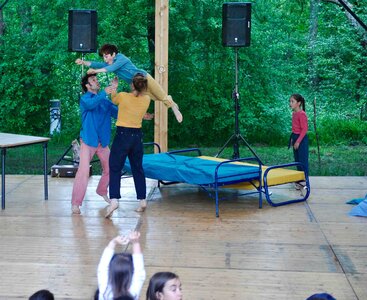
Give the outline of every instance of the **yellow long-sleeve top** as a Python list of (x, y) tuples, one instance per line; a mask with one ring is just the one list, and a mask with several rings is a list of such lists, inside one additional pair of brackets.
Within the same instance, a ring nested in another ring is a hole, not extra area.
[(119, 126), (133, 128), (142, 128), (142, 120), (149, 107), (150, 101), (150, 97), (146, 95), (142, 96), (136, 96), (132, 93), (121, 92), (116, 94), (116, 93), (111, 95), (112, 102), (118, 106), (118, 115), (116, 123), (116, 126)]

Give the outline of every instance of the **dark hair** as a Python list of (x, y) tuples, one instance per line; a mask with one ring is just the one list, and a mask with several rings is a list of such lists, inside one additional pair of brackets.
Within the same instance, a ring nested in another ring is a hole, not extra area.
[(98, 288), (95, 292), (94, 296), (94, 300), (98, 300), (99, 298), (99, 290)]
[(337, 300), (334, 297), (327, 293), (317, 293), (319, 294), (315, 294), (307, 298), (306, 300)]
[(118, 53), (118, 49), (117, 46), (116, 46), (112, 44), (104, 44), (99, 50), (99, 54), (101, 57), (105, 54), (110, 54), (111, 56), (114, 52), (116, 54)]
[(113, 299), (115, 300), (134, 300), (134, 297), (126, 295), (125, 296), (121, 296), (116, 298)]
[(170, 272), (158, 272), (153, 275), (150, 280), (146, 294), (146, 300), (158, 300), (156, 294), (158, 292), (162, 292), (164, 287), (167, 282), (168, 281), (174, 279), (179, 279), (178, 275), (174, 273)]
[(54, 300), (54, 295), (48, 290), (43, 289), (38, 291), (29, 297), (29, 300)]
[(302, 95), (295, 93), (297, 94), (292, 94), (290, 98), (292, 98), (296, 100), (297, 102), (301, 102), (302, 109), (305, 111), (306, 111), (305, 104), (305, 100)]
[(139, 94), (147, 90), (147, 87), (148, 83), (147, 79), (143, 74), (139, 73), (138, 73), (133, 77), (132, 82), (134, 88)]
[(132, 255), (127, 253), (118, 253), (113, 256), (110, 262), (109, 267), (109, 280), (114, 298), (127, 295), (130, 296), (129, 290), (132, 280), (134, 269), (133, 264)]
[(86, 74), (86, 75), (82, 77), (81, 84), (82, 90), (85, 92), (87, 92), (88, 89), (87, 89), (86, 85), (89, 84), (88, 78), (89, 79), (91, 77), (96, 76), (96, 74)]

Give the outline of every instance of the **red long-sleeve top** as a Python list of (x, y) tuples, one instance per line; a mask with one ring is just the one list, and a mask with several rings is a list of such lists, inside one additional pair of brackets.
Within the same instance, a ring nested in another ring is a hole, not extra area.
[(298, 139), (296, 141), (297, 143), (301, 143), (302, 140), (307, 133), (308, 129), (308, 119), (306, 114), (305, 111), (301, 110), (300, 111), (292, 113), (292, 132), (299, 135)]

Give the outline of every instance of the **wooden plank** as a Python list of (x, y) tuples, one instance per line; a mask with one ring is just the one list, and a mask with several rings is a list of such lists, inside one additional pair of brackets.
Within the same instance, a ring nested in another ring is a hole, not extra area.
[[(347, 246), (345, 245), (356, 246), (367, 246), (367, 234), (366, 229), (367, 219), (363, 218), (364, 222), (360, 223), (321, 223), (320, 228), (324, 233), (328, 241), (332, 245), (340, 245)], [(353, 218), (359, 218), (357, 217), (350, 217)]]
[[(70, 196), (74, 179), (62, 178), (50, 179), (50, 199), (46, 201), (37, 198), (42, 191), (43, 176), (9, 175), (8, 208), (0, 213), (0, 299), (25, 299), (36, 290), (47, 288), (53, 292), (57, 299), (91, 299), (97, 286), (96, 271), (97, 264), (104, 247), (113, 236), (139, 227), (147, 272), (147, 278), (140, 299), (144, 299), (149, 277), (157, 271), (174, 271), (181, 277), (184, 299), (305, 299), (313, 293), (328, 292), (338, 299), (365, 299), (367, 294), (366, 282), (367, 276), (366, 260), (367, 246), (366, 218), (347, 217), (345, 214), (350, 206), (343, 203), (342, 198), (350, 193), (355, 195), (365, 189), (364, 178), (345, 178), (337, 182), (345, 183), (345, 193), (342, 186), (336, 190), (323, 186), (323, 177), (316, 183), (309, 201), (275, 208), (265, 205), (263, 209), (258, 208), (257, 197), (237, 197), (235, 191), (226, 191), (222, 195), (235, 197), (221, 203), (221, 218), (215, 218), (213, 201), (198, 187), (182, 184), (156, 189), (156, 181), (148, 181), (149, 198), (147, 211), (141, 215), (133, 211), (137, 204), (132, 178), (122, 181), (123, 198), (120, 207), (111, 220), (106, 220), (103, 215), (106, 204), (95, 192), (99, 177), (91, 176), (81, 216), (72, 216), (70, 212)], [(295, 191), (289, 187), (281, 187), (281, 192), (287, 194)]]
[[(302, 300), (315, 293), (322, 292), (329, 292), (339, 300), (350, 300), (357, 299), (343, 274), (296, 272), (263, 271), (251, 270), (238, 270), (234, 269), (228, 270), (217, 269), (214, 267), (210, 269), (198, 268), (194, 270), (187, 268), (174, 268), (164, 269), (174, 272), (178, 274), (183, 285), (183, 295), (184, 299), (206, 300), (213, 299), (235, 299), (248, 300), (259, 299), (292, 300), (297, 299)], [(162, 269), (155, 266), (147, 269), (148, 277)]]
[[(347, 246), (335, 246), (333, 247), (335, 255), (336, 255), (340, 263), (343, 268), (344, 272), (351, 274), (367, 274), (367, 246)], [(366, 297), (360, 299), (367, 299)], [(367, 290), (367, 284), (366, 286), (366, 292)]]
[[(155, 3), (155, 75), (155, 79), (161, 86), (168, 94), (168, 39), (169, 25), (168, 21), (169, 15), (169, 0), (156, 0)], [(154, 135), (154, 142), (159, 144), (163, 152), (168, 151), (168, 113), (167, 109), (161, 101), (155, 101), (155, 116), (154, 120), (155, 124)]]
[(0, 282), (0, 299), (28, 299), (29, 296), (38, 290), (43, 289), (48, 289), (54, 294), (56, 299), (84, 299), (92, 299), (92, 296), (97, 288), (96, 270), (96, 266), (91, 264), (75, 264), (69, 263), (68, 265), (62, 264), (44, 264), (35, 262), (27, 264), (21, 263), (13, 263), (5, 264), (0, 261), (0, 276), (2, 280)]
[(358, 297), (358, 299), (367, 299), (367, 284), (366, 286), (367, 278), (367, 274), (365, 273), (363, 274), (359, 274), (347, 275), (347, 277), (353, 289), (354, 290)]
[(312, 187), (316, 189), (330, 189), (338, 191), (339, 190), (362, 190), (366, 193), (367, 180), (367, 176), (315, 176), (310, 179)]
[[(318, 222), (339, 223), (362, 223), (366, 224), (367, 220), (362, 217), (360, 218), (348, 215), (349, 211), (355, 206), (346, 204), (344, 200), (342, 200), (341, 203), (335, 204), (310, 204), (314, 216)], [(329, 211), (332, 210), (332, 213)]]

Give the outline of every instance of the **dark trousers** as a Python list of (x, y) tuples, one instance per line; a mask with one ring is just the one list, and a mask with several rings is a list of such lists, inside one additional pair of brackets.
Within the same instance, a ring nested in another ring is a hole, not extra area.
[[(297, 150), (293, 148), (294, 143), (295, 143), (299, 136), (299, 134), (292, 133), (291, 138), (291, 144), (293, 149), (294, 159), (297, 162), (299, 162), (303, 164), (308, 175), (308, 162), (309, 146), (308, 138), (307, 134), (302, 140)], [(303, 170), (301, 167), (297, 166), (297, 168), (299, 171)]]
[(146, 183), (144, 171), (142, 166), (143, 154), (143, 142), (142, 144), (143, 134), (140, 128), (135, 128), (117, 127), (115, 137), (111, 148), (110, 159), (109, 157), (110, 176), (109, 191), (110, 199), (114, 198), (119, 199), (121, 198), (120, 192), (121, 182), (121, 172), (124, 166), (127, 157), (128, 157), (131, 167), (137, 198), (138, 199), (146, 199)]

